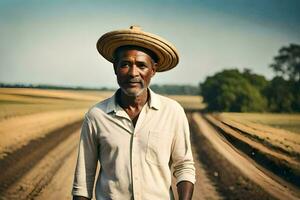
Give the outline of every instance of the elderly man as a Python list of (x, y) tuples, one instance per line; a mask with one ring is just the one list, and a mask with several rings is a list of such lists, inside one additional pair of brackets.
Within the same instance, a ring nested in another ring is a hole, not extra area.
[(115, 31), (104, 34), (97, 42), (97, 49), (104, 58), (113, 63), (114, 72), (120, 87), (113, 96), (95, 105), (87, 112), (82, 126), (78, 157), (72, 193), (75, 199), (92, 199), (94, 182), (98, 161), (100, 165), (99, 175), (97, 179), (95, 195), (97, 200), (111, 199), (122, 200), (159, 200), (174, 199), (171, 187), (171, 168), (176, 179), (179, 199), (191, 199), (195, 180), (195, 169), (191, 149), (188, 123), (183, 108), (175, 101), (154, 93), (149, 87), (150, 81), (155, 73), (169, 70), (176, 66), (179, 60), (177, 52), (174, 46), (160, 37), (143, 31), (133, 26), (126, 30)]

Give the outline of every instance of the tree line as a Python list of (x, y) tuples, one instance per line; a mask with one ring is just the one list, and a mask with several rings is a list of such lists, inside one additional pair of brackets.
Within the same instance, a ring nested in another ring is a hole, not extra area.
[(90, 90), (107, 91), (114, 91), (115, 89), (116, 88), (100, 87), (101, 88), (95, 87), (91, 87), (71, 86), (60, 86), (56, 85), (40, 84), (25, 84), (21, 83), (15, 84), (4, 83), (0, 83), (0, 88), (36, 88), (41, 89), (58, 90)]
[(154, 84), (149, 87), (154, 91), (160, 94), (171, 95), (199, 95), (199, 89), (197, 86), (187, 85), (166, 84), (160, 85), (156, 84)]
[[(154, 84), (150, 86), (152, 90), (160, 94), (169, 95), (199, 95), (199, 90), (198, 86), (188, 85), (165, 84), (160, 85), (158, 84)], [(116, 89), (117, 88), (102, 87), (98, 87), (98, 88), (75, 86), (74, 87), (66, 86), (49, 85), (45, 84), (14, 84), (0, 83), (0, 88), (31, 88), (48, 89), (52, 89), (57, 90), (55, 89), (64, 90), (87, 90), (108, 91), (115, 91)]]
[(209, 111), (243, 112), (300, 112), (300, 45), (294, 44), (290, 44), (279, 49), (278, 54), (274, 58), (272, 63), (269, 67), (277, 74), (270, 80), (268, 80), (262, 75), (257, 74), (248, 69), (241, 71), (237, 69), (227, 69), (206, 78), (204, 82), (200, 83), (200, 93), (203, 97), (204, 101), (208, 104), (207, 109)]

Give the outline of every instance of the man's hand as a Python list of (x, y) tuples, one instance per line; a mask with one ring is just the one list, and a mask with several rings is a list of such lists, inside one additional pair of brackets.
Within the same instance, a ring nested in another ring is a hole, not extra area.
[(73, 196), (73, 200), (90, 200), (90, 199), (85, 197), (79, 196)]
[(177, 189), (179, 200), (191, 200), (192, 198), (194, 188), (194, 184), (188, 181), (182, 181), (177, 184)]

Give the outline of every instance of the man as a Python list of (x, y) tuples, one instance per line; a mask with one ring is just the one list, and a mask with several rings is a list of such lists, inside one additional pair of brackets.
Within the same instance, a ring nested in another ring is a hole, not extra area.
[(179, 59), (175, 47), (160, 37), (149, 33), (144, 32), (137, 27), (133, 26), (128, 30), (113, 31), (105, 34), (97, 41), (97, 48), (100, 54), (109, 61), (113, 63), (114, 71), (120, 88), (112, 97), (101, 102), (92, 107), (87, 113), (82, 126), (78, 157), (72, 193), (75, 200), (92, 198), (94, 181), (97, 164), (99, 162), (100, 170), (96, 185), (96, 200), (109, 199), (160, 200), (174, 199), (171, 187), (171, 167), (176, 180), (179, 199), (191, 199), (195, 180), (195, 170), (191, 150), (188, 123), (183, 109), (177, 102), (154, 93), (149, 88), (151, 78), (158, 72), (170, 70), (177, 65)]

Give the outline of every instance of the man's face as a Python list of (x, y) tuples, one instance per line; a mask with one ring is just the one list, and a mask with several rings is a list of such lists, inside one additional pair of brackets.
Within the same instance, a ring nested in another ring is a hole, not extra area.
[(141, 50), (125, 48), (118, 52), (114, 66), (115, 73), (117, 77), (118, 84), (124, 93), (129, 96), (138, 96), (149, 86), (151, 78), (153, 77), (156, 71), (156, 65), (152, 59), (148, 54)]

